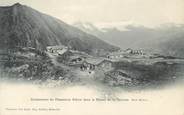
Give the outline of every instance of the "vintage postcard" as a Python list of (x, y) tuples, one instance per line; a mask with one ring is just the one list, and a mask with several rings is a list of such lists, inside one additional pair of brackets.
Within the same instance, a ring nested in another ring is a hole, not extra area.
[(0, 0), (0, 115), (184, 115), (184, 0)]

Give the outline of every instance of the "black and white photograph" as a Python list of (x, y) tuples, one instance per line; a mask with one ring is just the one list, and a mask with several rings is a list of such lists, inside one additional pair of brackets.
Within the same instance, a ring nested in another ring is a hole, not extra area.
[(0, 115), (184, 115), (184, 17), (184, 0), (0, 0)]

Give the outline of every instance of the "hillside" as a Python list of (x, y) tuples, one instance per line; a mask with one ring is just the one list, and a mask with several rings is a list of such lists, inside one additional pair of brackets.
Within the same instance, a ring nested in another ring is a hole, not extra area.
[(22, 5), (18, 3), (13, 5), (12, 6), (0, 7), (0, 40), (1, 40), (0, 44), (0, 48), (3, 49), (14, 49), (18, 46), (19, 47), (31, 47), (35, 48), (39, 50), (45, 50), (46, 47), (52, 45), (60, 45), (60, 44), (64, 45), (69, 46), (73, 49), (86, 52), (87, 53), (93, 54), (100, 50), (110, 51), (117, 50), (118, 48), (108, 44), (105, 42), (92, 35), (86, 33), (61, 21), (55, 18), (39, 12), (27, 6)]

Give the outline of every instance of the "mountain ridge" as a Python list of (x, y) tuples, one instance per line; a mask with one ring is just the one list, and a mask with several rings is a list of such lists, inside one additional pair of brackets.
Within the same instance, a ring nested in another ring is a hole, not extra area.
[[(120, 30), (116, 27), (106, 28), (99, 29), (99, 28), (92, 24), (84, 23), (75, 23), (74, 26), (79, 28), (84, 31), (94, 35), (109, 43), (111, 43), (120, 47), (123, 49), (131, 48), (136, 49), (140, 49), (145, 50), (148, 52), (156, 53), (160, 53), (164, 55), (170, 55), (180, 57), (184, 57), (184, 46), (183, 48), (184, 40), (184, 26), (183, 24), (177, 25), (179, 24), (166, 24), (162, 25), (159, 27), (151, 28), (143, 26), (139, 26), (129, 25), (125, 26), (125, 30)], [(88, 26), (92, 25), (91, 27), (85, 28), (84, 24), (88, 24)], [(96, 29), (91, 29), (94, 28)]]
[(47, 46), (54, 45), (61, 45), (71, 46), (73, 49), (86, 52), (91, 54), (95, 53), (96, 50), (99, 50), (112, 51), (120, 49), (103, 41), (92, 35), (86, 33), (76, 28), (69, 25), (58, 19), (43, 13), (42, 13), (27, 6), (17, 3), (11, 6), (6, 6), (0, 7), (1, 11), (0, 12), (0, 36), (1, 34), (0, 40), (2, 41), (0, 44), (0, 48), (15, 48), (16, 46), (25, 47), (31, 47), (35, 48), (39, 50), (45, 50)]

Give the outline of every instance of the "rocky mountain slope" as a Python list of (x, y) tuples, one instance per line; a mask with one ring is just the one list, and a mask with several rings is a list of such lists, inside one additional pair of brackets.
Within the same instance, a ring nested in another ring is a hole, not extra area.
[(39, 12), (27, 6), (22, 5), (18, 3), (13, 5), (12, 6), (0, 7), (0, 38), (1, 42), (0, 43), (0, 47), (1, 49), (5, 48), (14, 49), (18, 46), (19, 47), (31, 47), (35, 48), (39, 50), (43, 50), (47, 47), (45, 46), (56, 45), (60, 45), (60, 44), (68, 46), (76, 50), (83, 51), (88, 53), (93, 54), (99, 50), (111, 51), (119, 49), (103, 41), (92, 35), (86, 33), (61, 21), (55, 18)]

